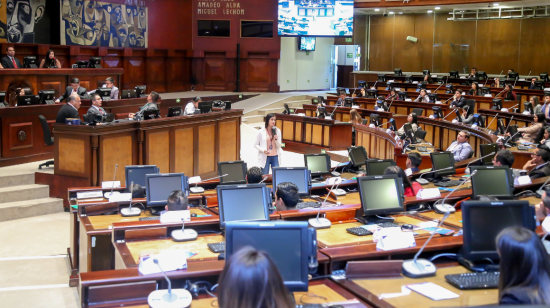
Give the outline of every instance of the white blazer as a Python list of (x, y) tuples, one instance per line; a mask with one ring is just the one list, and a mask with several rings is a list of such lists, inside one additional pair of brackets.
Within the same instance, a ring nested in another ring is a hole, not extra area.
[[(268, 136), (265, 127), (258, 131), (254, 145), (258, 152), (258, 162), (260, 167), (263, 168), (265, 167), (267, 159), (267, 154), (264, 153), (264, 151), (268, 150)], [(282, 155), (283, 151), (281, 147), (281, 139), (282, 137), (280, 128), (275, 127), (278, 138), (276, 141), (276, 145), (278, 157), (279, 165), (280, 167), (282, 164)]]

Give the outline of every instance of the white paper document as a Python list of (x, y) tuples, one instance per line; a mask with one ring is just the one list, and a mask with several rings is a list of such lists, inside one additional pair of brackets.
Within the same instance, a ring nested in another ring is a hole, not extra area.
[(408, 288), (414, 291), (431, 299), (436, 301), (448, 299), (458, 298), (459, 296), (458, 294), (454, 293), (449, 290), (430, 282), (425, 282), (427, 283), (422, 283), (410, 285), (407, 285)]

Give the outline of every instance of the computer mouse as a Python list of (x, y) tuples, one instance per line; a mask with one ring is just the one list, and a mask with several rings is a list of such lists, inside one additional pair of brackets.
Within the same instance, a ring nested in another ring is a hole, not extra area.
[(192, 213), (191, 216), (192, 217), (197, 217), (197, 214), (196, 213)]
[(413, 230), (414, 226), (410, 224), (405, 224), (401, 226), (401, 230), (405, 230), (410, 231), (408, 230)]

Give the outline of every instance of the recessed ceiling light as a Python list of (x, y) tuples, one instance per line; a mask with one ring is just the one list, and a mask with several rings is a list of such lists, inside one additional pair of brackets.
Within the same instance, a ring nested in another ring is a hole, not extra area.
[(433, 12), (433, 10), (429, 10), (426, 12), (431, 13)]
[(375, 11), (380, 11), (380, 9), (376, 8)]
[(494, 6), (499, 6), (499, 3), (494, 3)]
[(398, 14), (403, 14), (403, 12), (398, 12)]
[(392, 11), (390, 11), (389, 14), (394, 14), (394, 12)]
[(435, 10), (440, 10), (440, 7), (435, 7)]

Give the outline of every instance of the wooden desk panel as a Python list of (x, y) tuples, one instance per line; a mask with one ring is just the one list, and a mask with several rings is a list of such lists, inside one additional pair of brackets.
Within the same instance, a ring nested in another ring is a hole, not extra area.
[[(134, 222), (139, 221), (140, 218), (148, 217), (152, 217), (149, 211), (145, 211), (138, 216), (128, 217), (124, 217), (119, 213), (112, 215), (107, 215), (87, 216), (91, 228), (88, 230), (108, 230), (112, 229), (113, 223)], [(191, 208), (190, 211), (192, 214), (203, 215), (207, 214), (200, 209), (195, 208)]]

